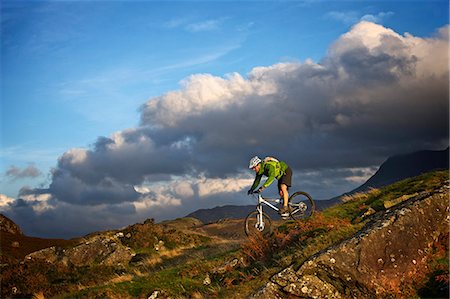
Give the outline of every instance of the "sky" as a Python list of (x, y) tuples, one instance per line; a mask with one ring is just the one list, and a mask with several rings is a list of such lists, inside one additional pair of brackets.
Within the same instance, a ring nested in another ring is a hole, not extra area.
[[(0, 211), (20, 225), (26, 235), (71, 238), (99, 230), (119, 228), (150, 218), (160, 221), (184, 216), (198, 209), (231, 204), (246, 205), (254, 203), (246, 194), (255, 176), (247, 167), (251, 156), (274, 156), (290, 165), (294, 172), (293, 189), (307, 191), (317, 200), (332, 198), (357, 187), (366, 181), (389, 156), (421, 150), (443, 150), (449, 145), (449, 1), (126, 1), (9, 1), (1, 0), (1, 96)], [(273, 186), (265, 194), (269, 196), (277, 194)]]

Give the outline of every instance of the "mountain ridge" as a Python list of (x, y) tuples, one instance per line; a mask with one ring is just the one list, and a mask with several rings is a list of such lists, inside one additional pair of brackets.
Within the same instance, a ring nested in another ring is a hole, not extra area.
[(449, 146), (444, 150), (423, 150), (410, 153), (391, 156), (384, 162), (381, 165), (374, 175), (368, 179), (365, 183), (349, 192), (344, 195), (348, 195), (360, 192), (364, 192), (372, 188), (378, 188), (383, 187), (404, 179), (417, 176), (424, 173), (436, 170), (449, 169)]

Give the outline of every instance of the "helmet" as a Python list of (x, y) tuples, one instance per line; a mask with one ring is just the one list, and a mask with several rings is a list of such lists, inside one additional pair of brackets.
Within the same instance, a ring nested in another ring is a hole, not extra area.
[(261, 159), (257, 156), (256, 156), (252, 158), (249, 163), (249, 167), (250, 169), (258, 165), (261, 161)]

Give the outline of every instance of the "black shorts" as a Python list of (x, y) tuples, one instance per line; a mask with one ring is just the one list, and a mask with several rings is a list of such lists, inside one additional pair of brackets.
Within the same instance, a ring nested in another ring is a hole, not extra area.
[(291, 187), (292, 183), (292, 171), (290, 167), (288, 167), (285, 172), (285, 173), (278, 181), (278, 189), (281, 190), (281, 184), (283, 184), (287, 185), (288, 189)]

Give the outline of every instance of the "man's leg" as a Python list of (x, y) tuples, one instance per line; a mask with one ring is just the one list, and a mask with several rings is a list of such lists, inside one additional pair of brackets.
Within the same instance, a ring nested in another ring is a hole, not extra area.
[(280, 184), (280, 194), (283, 198), (283, 206), (286, 207), (288, 206), (288, 201), (289, 197), (288, 188), (286, 184)]

